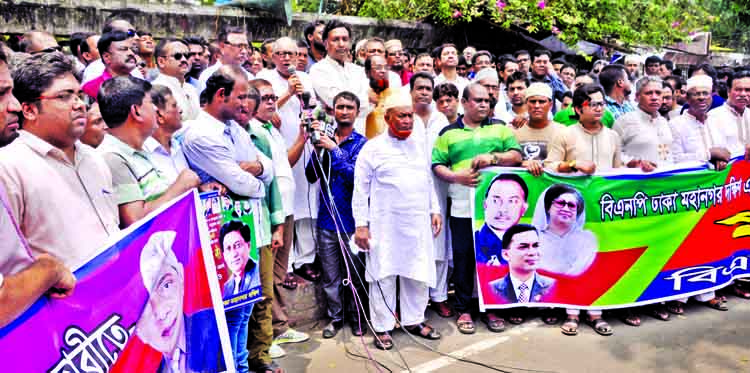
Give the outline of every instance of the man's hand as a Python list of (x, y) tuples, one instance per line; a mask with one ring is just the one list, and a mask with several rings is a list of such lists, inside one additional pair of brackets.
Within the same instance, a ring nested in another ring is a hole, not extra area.
[(518, 129), (528, 124), (528, 119), (527, 117), (523, 115), (519, 115), (512, 119), (510, 124), (515, 128)]
[(327, 136), (323, 135), (322, 135), (320, 140), (319, 141), (315, 143), (315, 146), (329, 150), (329, 151), (337, 147), (338, 145), (334, 140)]
[(370, 234), (369, 227), (365, 226), (357, 227), (355, 233), (355, 244), (363, 251), (370, 251), (369, 241), (371, 237)]
[(247, 172), (251, 173), (252, 175), (257, 177), (262, 174), (263, 170), (263, 168), (262, 163), (258, 160), (254, 161), (240, 161), (239, 164), (242, 169)]
[(369, 89), (368, 90), (368, 97), (371, 104), (376, 105), (378, 104), (379, 95), (371, 88)]
[(57, 281), (47, 292), (50, 297), (58, 299), (66, 298), (72, 294), (77, 280), (70, 270), (60, 261), (56, 258), (48, 254), (40, 254), (36, 260), (41, 261), (46, 261), (57, 275)]
[(641, 160), (640, 163), (640, 167), (642, 171), (648, 173), (648, 172), (652, 172), (657, 167), (655, 163), (649, 161), (643, 160)]
[(288, 82), (288, 93), (290, 96), (295, 95), (300, 95), (304, 92), (304, 88), (297, 75), (295, 74), (294, 74), (289, 77)]
[(198, 187), (200, 192), (219, 191), (217, 192), (221, 195), (226, 194), (227, 189), (224, 185), (218, 182), (214, 181), (202, 184)]
[(431, 220), (433, 237), (437, 237), (437, 236), (440, 232), (442, 228), (442, 218), (440, 214), (431, 214)]
[(272, 234), (271, 248), (275, 251), (283, 247), (284, 243), (283, 234), (284, 236), (284, 227), (283, 225), (279, 225), (277, 226), (276, 226)]
[(183, 190), (187, 190), (191, 189), (200, 185), (200, 179), (198, 175), (193, 171), (189, 169), (183, 169), (177, 177), (175, 184), (179, 185)]
[(279, 112), (274, 112), (271, 118), (271, 122), (274, 127), (278, 129), (281, 125), (281, 119), (278, 113)]
[(478, 180), (479, 174), (474, 168), (469, 168), (467, 169), (461, 170), (454, 173), (454, 178), (453, 182), (470, 187), (474, 187), (478, 184)]
[(745, 150), (744, 159), (746, 161), (750, 161), (750, 144), (746, 144), (745, 146)]
[(542, 175), (543, 171), (543, 166), (541, 162), (537, 160), (529, 160), (524, 162), (523, 161), (522, 166), (526, 168), (528, 172), (530, 172), (532, 175), (537, 177)]
[(493, 158), (491, 154), (480, 154), (475, 157), (472, 161), (471, 166), (473, 169), (477, 170), (493, 165)]
[(584, 160), (580, 161), (576, 161), (576, 166), (575, 166), (577, 170), (588, 175), (589, 175), (593, 174), (596, 170), (596, 165), (591, 161), (587, 161)]
[(309, 133), (308, 133), (305, 125), (303, 121), (299, 127), (300, 127), (296, 141), (296, 142), (301, 143), (302, 143), (306, 142), (309, 138)]

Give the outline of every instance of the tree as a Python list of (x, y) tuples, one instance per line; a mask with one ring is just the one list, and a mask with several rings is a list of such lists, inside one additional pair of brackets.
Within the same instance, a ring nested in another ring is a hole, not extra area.
[(713, 23), (711, 28), (713, 41), (720, 46), (732, 48), (744, 52), (750, 51), (748, 44), (750, 44), (750, 1), (746, 0), (710, 0), (707, 6), (710, 12), (718, 18), (717, 22)]

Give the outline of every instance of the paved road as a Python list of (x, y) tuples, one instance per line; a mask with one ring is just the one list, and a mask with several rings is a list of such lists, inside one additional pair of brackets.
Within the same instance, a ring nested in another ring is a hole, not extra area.
[[(666, 323), (644, 315), (642, 325), (636, 329), (605, 315), (615, 330), (614, 336), (601, 337), (587, 326), (581, 325), (578, 336), (570, 337), (561, 334), (558, 326), (545, 326), (537, 317), (519, 326), (513, 326), (498, 334), (487, 331), (483, 324), (477, 324), (478, 330), (475, 335), (467, 336), (460, 334), (451, 320), (441, 319), (433, 313), (428, 313), (429, 318), (443, 335), (443, 340), (426, 343), (441, 352), (457, 355), (511, 372), (537, 371), (560, 372), (750, 372), (750, 301), (729, 297), (730, 310), (724, 313), (696, 304), (687, 305), (685, 316), (674, 317)], [(409, 372), (395, 349), (389, 352), (379, 351), (372, 346), (372, 334), (368, 332), (363, 341), (350, 335), (347, 327), (334, 339), (322, 340), (320, 324), (306, 328), (299, 328), (312, 334), (311, 342), (293, 345), (283, 345), (289, 355), (277, 361), (288, 372), (332, 372), (353, 373), (378, 371), (372, 363), (365, 359), (346, 355), (346, 349), (360, 355), (370, 354), (394, 372)], [(493, 370), (444, 357), (419, 345), (403, 332), (396, 332), (395, 343), (412, 372), (427, 373), (431, 372), (446, 373), (492, 372)]]

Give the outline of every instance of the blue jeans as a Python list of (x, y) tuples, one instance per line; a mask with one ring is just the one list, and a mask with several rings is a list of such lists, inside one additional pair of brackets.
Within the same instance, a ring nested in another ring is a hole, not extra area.
[(249, 373), (248, 357), (249, 355), (247, 347), (248, 324), (253, 307), (253, 304), (241, 306), (225, 312), (226, 319), (229, 333), (231, 347), (237, 373)]

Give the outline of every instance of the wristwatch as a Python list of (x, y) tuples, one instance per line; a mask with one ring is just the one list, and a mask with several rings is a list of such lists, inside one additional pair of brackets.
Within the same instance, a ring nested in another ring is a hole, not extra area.
[(492, 160), (491, 164), (494, 165), (498, 165), (499, 163), (499, 157), (494, 153), (492, 153)]

